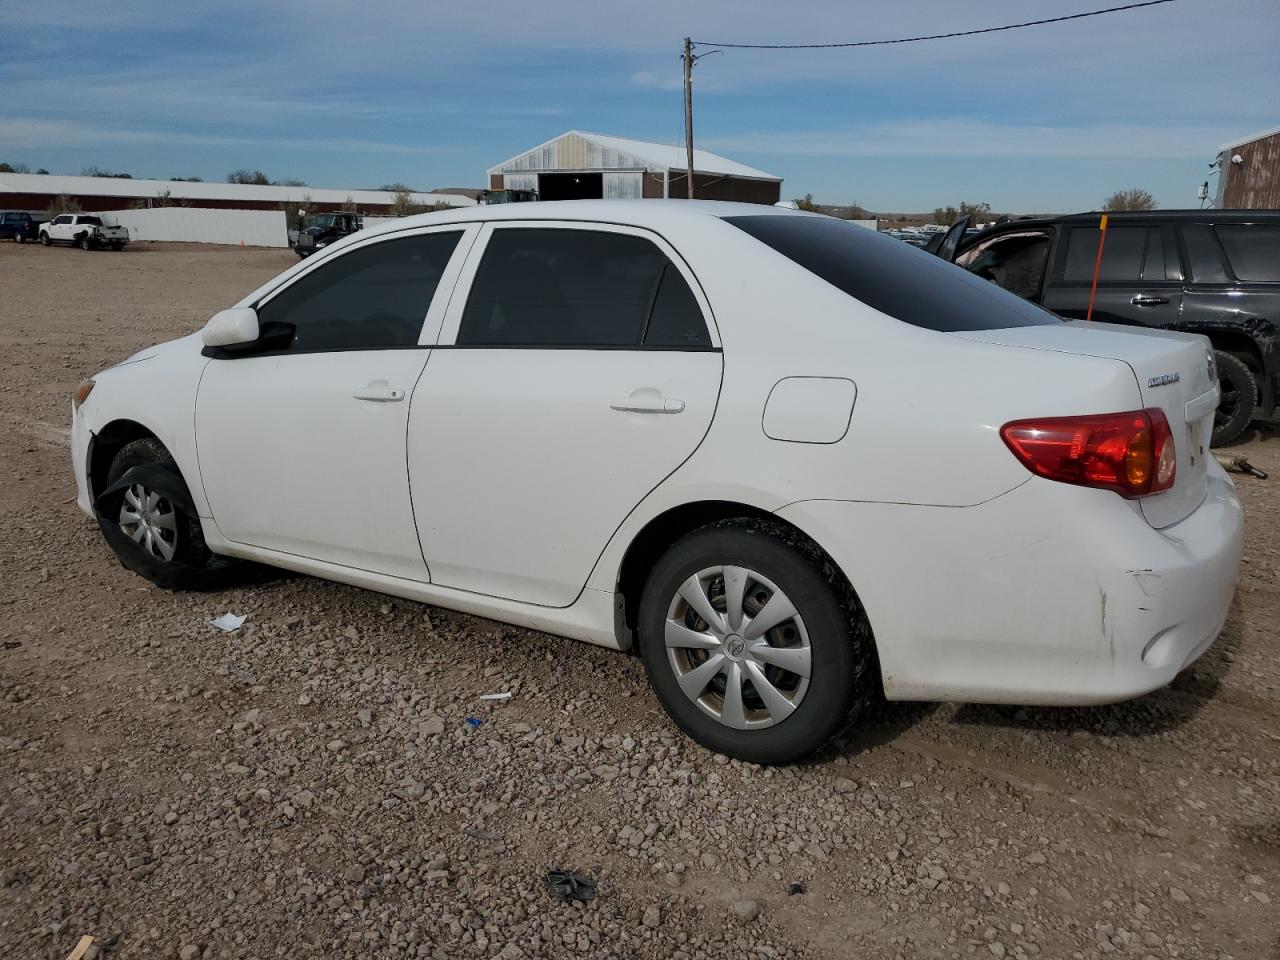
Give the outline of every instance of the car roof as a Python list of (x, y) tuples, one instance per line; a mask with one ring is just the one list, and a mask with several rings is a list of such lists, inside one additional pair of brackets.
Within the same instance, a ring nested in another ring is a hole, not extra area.
[(458, 224), (517, 220), (578, 221), (642, 227), (659, 231), (665, 227), (700, 219), (758, 215), (775, 216), (820, 216), (768, 205), (736, 202), (663, 199), (644, 199), (624, 200), (595, 200), (542, 201), (462, 207), (396, 219), (361, 233), (365, 235), (396, 231), (418, 226)]

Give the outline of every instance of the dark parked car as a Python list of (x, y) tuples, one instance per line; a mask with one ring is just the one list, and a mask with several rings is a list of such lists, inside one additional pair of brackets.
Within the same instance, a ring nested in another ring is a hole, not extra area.
[(22, 211), (5, 211), (0, 213), (0, 239), (10, 239), (19, 243), (36, 240), (38, 236), (38, 226), (41, 221), (35, 218), (29, 213)]
[(362, 226), (361, 220), (356, 214), (344, 212), (317, 214), (309, 218), (307, 225), (301, 229), (294, 245), (294, 250), (300, 258), (304, 258), (336, 241), (360, 230)]
[[(1190, 332), (1207, 336), (1212, 343), (1222, 395), (1211, 440), (1216, 446), (1236, 440), (1254, 419), (1275, 420), (1280, 380), (1280, 210), (1191, 210), (1111, 213), (1109, 219), (1093, 313), (1093, 320)], [(955, 224), (934, 252), (1068, 319), (1085, 318), (1098, 249), (1100, 214), (1095, 212), (1050, 219), (1031, 219), (1006, 223), (966, 238), (967, 220)]]

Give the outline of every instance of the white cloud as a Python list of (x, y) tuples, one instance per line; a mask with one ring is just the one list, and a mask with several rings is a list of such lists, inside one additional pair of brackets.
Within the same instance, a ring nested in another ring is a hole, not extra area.
[(318, 138), (252, 137), (190, 133), (168, 130), (142, 130), (67, 121), (0, 117), (0, 141), (15, 148), (30, 149), (68, 147), (90, 147), (106, 143), (150, 143), (170, 145), (219, 146), (278, 146), (320, 150), (404, 154), (440, 154), (456, 152), (458, 148), (442, 146), (379, 142), (359, 139)]
[(1074, 126), (1015, 124), (963, 118), (920, 118), (894, 121), (832, 131), (805, 131), (758, 133), (700, 139), (699, 146), (722, 152), (785, 156), (862, 157), (895, 156), (1041, 157), (1101, 159), (1211, 158), (1216, 145), (1231, 136), (1231, 126), (1179, 127), (1115, 124), (1089, 124)]

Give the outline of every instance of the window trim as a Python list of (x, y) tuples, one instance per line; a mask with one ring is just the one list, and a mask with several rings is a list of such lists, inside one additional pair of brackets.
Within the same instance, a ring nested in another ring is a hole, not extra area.
[[(660, 233), (641, 227), (596, 221), (531, 219), (486, 221), (471, 248), (456, 285), (436, 345), (436, 349), (479, 350), (513, 350), (528, 351), (547, 350), (665, 352), (721, 352), (721, 342), (715, 317), (701, 284), (687, 262)], [(495, 231), (509, 229), (557, 229), (618, 234), (638, 237), (652, 242), (681, 274), (692, 293), (702, 315), (711, 344), (707, 346), (625, 344), (593, 345), (553, 344), (459, 344), (457, 340), (465, 307), (489, 241)]]
[(346, 254), (378, 244), (416, 236), (447, 232), (461, 234), (437, 285), (436, 291), (419, 332), (418, 343), (389, 346), (263, 350), (240, 348), (204, 348), (203, 355), (216, 359), (237, 359), (253, 357), (301, 356), (328, 353), (431, 349), (449, 305), (456, 291), (458, 277), (479, 231), (477, 224), (455, 223), (432, 225), (377, 234), (366, 238), (359, 238), (359, 232), (349, 235), (360, 239), (341, 245), (336, 244), (321, 255), (313, 255), (302, 262), (296, 272), (287, 274), (280, 283), (259, 297), (242, 304), (259, 311), (272, 300), (301, 280)]

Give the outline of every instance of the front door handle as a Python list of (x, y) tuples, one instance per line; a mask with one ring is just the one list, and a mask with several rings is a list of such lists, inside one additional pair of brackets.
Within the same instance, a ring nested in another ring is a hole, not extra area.
[(1131, 304), (1138, 306), (1147, 306), (1165, 304), (1169, 303), (1169, 298), (1139, 295), (1131, 298)]
[(358, 400), (374, 402), (398, 402), (404, 399), (405, 395), (403, 389), (371, 385), (355, 391), (353, 397)]
[(625, 397), (615, 398), (610, 401), (610, 408), (616, 411), (649, 414), (677, 414), (685, 410), (685, 402), (679, 399), (664, 397), (651, 389), (637, 390)]

